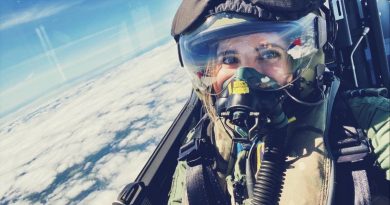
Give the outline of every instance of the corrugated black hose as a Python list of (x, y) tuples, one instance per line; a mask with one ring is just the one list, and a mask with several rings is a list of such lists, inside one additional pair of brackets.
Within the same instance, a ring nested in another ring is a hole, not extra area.
[(284, 152), (284, 141), (286, 132), (286, 128), (281, 128), (275, 132), (265, 137), (265, 148), (263, 157), (260, 168), (256, 176), (256, 181), (254, 187), (253, 192), (252, 205), (274, 205), (279, 202), (284, 181), (286, 168), (286, 156)]

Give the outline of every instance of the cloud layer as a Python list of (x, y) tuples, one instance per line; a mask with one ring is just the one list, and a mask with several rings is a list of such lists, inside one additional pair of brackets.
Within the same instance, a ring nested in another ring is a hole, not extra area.
[(61, 95), (34, 109), (30, 109), (13, 120), (3, 124), (0, 128), (0, 160), (2, 164), (0, 168), (0, 204), (110, 204), (124, 185), (134, 180), (160, 140), (186, 101), (190, 93), (190, 83), (182, 70), (178, 66), (175, 44), (170, 43), (155, 49), (124, 64), (110, 71), (99, 77), (72, 88)]

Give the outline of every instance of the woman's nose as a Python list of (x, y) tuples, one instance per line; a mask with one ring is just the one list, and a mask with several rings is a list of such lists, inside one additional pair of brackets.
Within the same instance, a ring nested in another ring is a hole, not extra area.
[(254, 56), (246, 56), (242, 59), (240, 67), (248, 67), (253, 68), (260, 73), (263, 73), (264, 69), (263, 66), (258, 63), (256, 57)]

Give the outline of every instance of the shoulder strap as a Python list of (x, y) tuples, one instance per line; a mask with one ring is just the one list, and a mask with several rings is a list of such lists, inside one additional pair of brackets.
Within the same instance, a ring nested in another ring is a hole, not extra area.
[[(329, 151), (331, 151), (331, 145), (329, 137), (329, 130), (331, 123), (332, 112), (334, 103), (340, 84), (340, 80), (336, 77), (335, 77), (331, 85), (328, 97), (329, 100), (328, 100), (326, 116), (326, 125), (324, 134), (325, 138), (324, 140), (325, 144)], [(334, 159), (334, 156), (332, 152), (331, 153), (331, 154)]]
[(188, 201), (190, 205), (195, 205), (199, 204), (204, 205), (227, 205), (228, 203), (227, 198), (218, 180), (218, 176), (216, 172), (212, 167), (215, 161), (216, 151), (207, 135), (207, 128), (209, 121), (208, 117), (205, 115), (194, 129), (194, 136), (192, 140), (180, 148), (179, 160), (187, 162), (188, 166), (186, 173), (186, 184)]
[[(338, 94), (334, 107), (331, 104), (328, 108), (329, 121), (327, 126), (331, 126), (332, 133), (327, 138), (333, 142), (333, 154), (332, 154), (334, 161), (338, 164), (339, 172), (348, 172), (352, 181), (353, 191), (352, 197), (355, 205), (367, 205), (371, 203), (371, 197), (369, 184), (365, 163), (360, 163), (370, 152), (370, 146), (362, 130), (358, 128), (353, 116), (350, 116), (352, 113), (347, 103), (345, 103), (345, 98), (358, 96), (362, 93), (368, 93), (370, 92), (354, 91), (346, 91)], [(331, 113), (341, 115), (343, 111), (347, 116), (335, 118), (335, 116), (329, 116)], [(345, 182), (345, 179), (337, 178), (339, 179), (338, 183)], [(337, 135), (343, 135), (346, 137), (341, 138)], [(332, 110), (335, 106), (337, 110)], [(335, 94), (332, 98), (336, 98)], [(342, 126), (342, 130), (338, 128)], [(343, 132), (347, 131), (345, 135)], [(325, 134), (329, 135), (329, 132)]]
[(354, 187), (354, 204), (357, 205), (370, 205), (371, 203), (371, 197), (370, 190), (367, 173), (366, 170), (362, 169), (364, 170), (356, 170), (352, 171), (352, 175)]
[(326, 125), (324, 133), (324, 142), (325, 146), (330, 152), (332, 158), (331, 162), (332, 164), (331, 168), (330, 181), (334, 183), (329, 184), (327, 205), (331, 205), (333, 201), (335, 186), (334, 188), (335, 176), (335, 168), (334, 157), (330, 144), (329, 133), (329, 129), (331, 122), (331, 115), (335, 98), (340, 85), (340, 80), (336, 77), (335, 77), (331, 84), (329, 93), (328, 97), (329, 99), (327, 107), (326, 118)]

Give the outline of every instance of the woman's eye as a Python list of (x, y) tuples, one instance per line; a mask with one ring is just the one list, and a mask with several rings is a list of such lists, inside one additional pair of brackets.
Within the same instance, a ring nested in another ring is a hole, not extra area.
[(278, 58), (282, 55), (277, 51), (273, 50), (265, 50), (267, 51), (262, 51), (260, 54), (259, 58), (262, 60), (269, 60), (277, 58)]
[(223, 64), (234, 64), (238, 63), (238, 59), (236, 57), (232, 56), (224, 56), (222, 60)]

